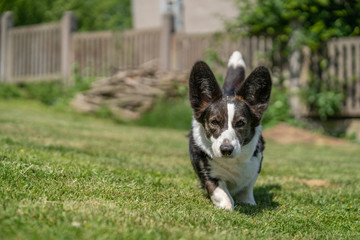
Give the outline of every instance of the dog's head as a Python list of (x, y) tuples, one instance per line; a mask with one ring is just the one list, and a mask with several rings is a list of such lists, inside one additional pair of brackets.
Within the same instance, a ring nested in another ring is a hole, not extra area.
[[(244, 81), (245, 71), (245, 65), (240, 55), (237, 59), (233, 60), (235, 52), (229, 62), (229, 67), (222, 91), (209, 67), (205, 62), (200, 61), (194, 64), (190, 75), (189, 86), (189, 93), (190, 103), (193, 109), (194, 119), (203, 126), (207, 138), (211, 143), (212, 154), (216, 157), (237, 157), (241, 152), (242, 147), (250, 142), (255, 133), (255, 129), (260, 123), (263, 113), (268, 107), (272, 85), (269, 71), (263, 66), (257, 67)], [(241, 64), (231, 64), (235, 62)]]

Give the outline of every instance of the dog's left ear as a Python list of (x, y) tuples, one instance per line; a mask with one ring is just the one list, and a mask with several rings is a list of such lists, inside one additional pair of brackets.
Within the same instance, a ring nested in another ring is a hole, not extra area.
[(263, 66), (255, 68), (254, 70), (241, 85), (236, 92), (236, 96), (245, 100), (249, 105), (256, 117), (259, 123), (265, 110), (266, 110), (269, 104), (272, 83), (270, 74), (267, 68)]

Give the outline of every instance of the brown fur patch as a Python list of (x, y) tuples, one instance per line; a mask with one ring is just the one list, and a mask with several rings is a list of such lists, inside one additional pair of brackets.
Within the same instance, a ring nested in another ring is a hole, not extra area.
[(236, 95), (235, 94), (235, 98), (240, 101), (245, 102), (246, 102), (244, 98), (242, 96)]

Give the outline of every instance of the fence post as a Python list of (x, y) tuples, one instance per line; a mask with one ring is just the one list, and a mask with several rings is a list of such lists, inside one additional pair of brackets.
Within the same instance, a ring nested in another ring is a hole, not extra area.
[[(289, 101), (293, 115), (296, 119), (300, 119), (302, 116), (302, 107), (300, 99), (299, 93), (301, 86), (300, 81), (302, 66), (302, 53), (300, 49), (296, 47), (298, 39), (298, 37), (296, 34), (292, 33), (289, 41), (290, 51), (288, 60), (290, 77), (290, 82), (289, 86), (290, 94)], [(291, 25), (293, 29), (297, 29), (300, 27), (299, 24), (294, 22)]]
[(66, 11), (63, 15), (61, 21), (61, 72), (64, 84), (68, 85), (72, 84), (71, 81), (71, 53), (72, 49), (71, 42), (72, 44), (71, 38), (72, 32), (76, 30), (76, 20), (74, 14), (70, 11)]
[(0, 44), (1, 42), (0, 51), (0, 82), (5, 82), (7, 77), (7, 68), (6, 64), (7, 64), (8, 43), (9, 33), (9, 29), (12, 28), (13, 24), (13, 16), (12, 12), (8, 11), (1, 16), (1, 27), (0, 25), (1, 30), (0, 37), (1, 35)]
[(160, 42), (161, 40), (160, 47), (160, 59), (159, 63), (160, 69), (166, 71), (170, 70), (171, 64), (171, 36), (173, 32), (173, 15), (171, 12), (167, 12), (162, 15), (162, 24), (161, 35)]

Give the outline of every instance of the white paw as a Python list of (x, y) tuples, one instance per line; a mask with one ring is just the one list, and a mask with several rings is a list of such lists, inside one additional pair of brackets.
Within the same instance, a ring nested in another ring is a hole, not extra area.
[(233, 210), (234, 208), (234, 201), (230, 195), (227, 191), (227, 189), (222, 189), (221, 187), (217, 187), (213, 193), (211, 197), (211, 199), (214, 205), (219, 208), (222, 209)]

